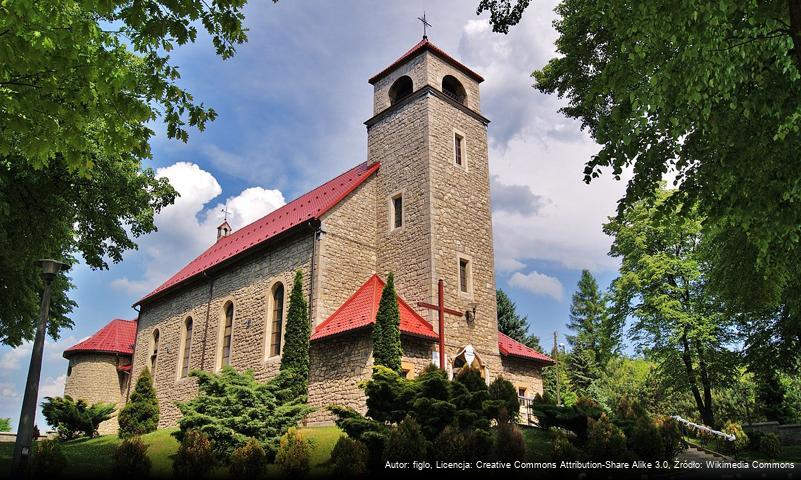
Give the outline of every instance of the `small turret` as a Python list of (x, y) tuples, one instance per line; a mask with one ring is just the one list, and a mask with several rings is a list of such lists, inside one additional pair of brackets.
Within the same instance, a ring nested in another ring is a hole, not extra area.
[(227, 237), (232, 231), (232, 229), (230, 225), (227, 221), (228, 220), (224, 220), (217, 228), (217, 241), (218, 241), (222, 238)]

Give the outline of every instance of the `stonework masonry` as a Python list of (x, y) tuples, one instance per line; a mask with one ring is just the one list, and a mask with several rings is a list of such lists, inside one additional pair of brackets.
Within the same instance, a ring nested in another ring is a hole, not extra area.
[[(117, 410), (111, 419), (99, 425), (98, 432), (103, 435), (116, 433), (118, 428), (117, 415), (125, 402), (128, 382), (127, 374), (118, 372), (117, 367), (120, 363), (120, 357), (114, 354), (94, 353), (88, 353), (73, 354), (69, 360), (68, 374), (65, 381), (64, 394), (69, 396), (76, 400), (81, 399), (91, 405), (98, 402), (111, 403), (117, 406)], [(128, 363), (127, 358), (122, 363)]]

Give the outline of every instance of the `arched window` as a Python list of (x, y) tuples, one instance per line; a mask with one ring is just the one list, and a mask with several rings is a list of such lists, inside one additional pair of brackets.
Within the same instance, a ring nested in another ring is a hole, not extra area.
[(413, 83), (411, 78), (407, 76), (402, 76), (395, 81), (389, 90), (389, 96), (391, 105), (395, 105), (398, 102), (412, 93), (413, 89)]
[(281, 354), (281, 346), (283, 322), (284, 310), (284, 287), (282, 283), (278, 283), (273, 287), (272, 302), (271, 320), (270, 341), (269, 351), (270, 356), (277, 356)]
[(159, 346), (160, 331), (156, 328), (153, 333), (151, 344), (149, 366), (152, 374), (155, 376), (155, 370), (157, 365), (157, 361)]
[(183, 340), (181, 360), (181, 365), (180, 378), (186, 378), (188, 375), (190, 367), (191, 351), (193, 325), (193, 321), (191, 317), (188, 317), (184, 323)]
[(224, 320), (222, 326), (222, 332), (220, 356), (221, 360), (220, 363), (220, 367), (227, 365), (230, 365), (232, 346), (232, 332), (234, 313), (234, 305), (229, 301), (224, 308)]
[(466, 91), (460, 82), (454, 76), (446, 75), (442, 81), (442, 92), (456, 101), (461, 104), (465, 104), (466, 100)]

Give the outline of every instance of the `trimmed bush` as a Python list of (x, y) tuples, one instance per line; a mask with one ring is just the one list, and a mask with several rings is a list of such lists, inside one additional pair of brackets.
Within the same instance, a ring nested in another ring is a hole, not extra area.
[(488, 390), (489, 396), (491, 401), (488, 404), (487, 413), (499, 423), (506, 421), (513, 422), (518, 419), (520, 406), (518, 393), (514, 385), (504, 378), (499, 376), (490, 383)]
[(368, 468), (369, 451), (365, 444), (357, 440), (352, 439), (346, 436), (342, 436), (338, 440), (333, 449), (331, 454), (332, 472), (336, 477), (352, 477), (363, 476), (367, 474)]
[(174, 476), (178, 478), (191, 479), (193, 480), (204, 477), (207, 472), (214, 466), (215, 462), (212, 444), (208, 437), (202, 432), (195, 430), (188, 430), (183, 436), (173, 464)]
[(736, 437), (734, 441), (723, 440), (719, 442), (721, 450), (725, 453), (734, 453), (742, 451), (746, 449), (750, 443), (747, 435), (740, 424), (730, 421), (726, 421), (722, 430), (725, 433), (733, 435)]
[(259, 442), (255, 438), (250, 438), (245, 444), (235, 449), (231, 455), (230, 464), (230, 474), (234, 477), (253, 479), (260, 477), (264, 474), (268, 461), (265, 451)]
[(49, 439), (36, 442), (33, 446), (32, 453), (29, 463), (29, 471), (32, 478), (60, 478), (63, 474), (65, 468), (67, 464), (66, 458), (58, 441)]
[(394, 283), (394, 275), (390, 271), (383, 289), (372, 333), (374, 364), (383, 366), (400, 373), (403, 352), (401, 344), (400, 327), (400, 315)]
[(276, 463), (285, 475), (292, 477), (306, 476), (310, 468), (310, 447), (309, 442), (305, 439), (297, 428), (291, 427), (280, 440), (280, 445), (276, 457)]
[(83, 400), (73, 400), (69, 395), (62, 397), (45, 397), (45, 401), (41, 405), (43, 414), (48, 424), (56, 429), (61, 439), (69, 440), (81, 435), (92, 437), (96, 436), (99, 424), (111, 418), (116, 408), (114, 404), (98, 402), (90, 406)]
[(767, 433), (762, 435), (759, 441), (758, 449), (759, 453), (767, 459), (775, 459), (781, 454), (781, 443), (779, 437), (774, 433)]
[(152, 376), (148, 369), (144, 369), (139, 376), (129, 402), (125, 406), (120, 413), (118, 419), (119, 424), (118, 435), (122, 439), (150, 433), (157, 429), (159, 418), (159, 408), (155, 390), (153, 385)]
[(425, 460), (428, 448), (428, 442), (422, 432), (420, 425), (410, 416), (397, 425), (391, 428), (385, 444), (383, 459), (386, 461), (394, 461), (409, 462)]
[(495, 457), (501, 460), (508, 461), (523, 460), (526, 452), (525, 443), (521, 429), (515, 423), (501, 423), (497, 428), (495, 443)]
[(148, 447), (139, 436), (124, 439), (115, 449), (112, 457), (113, 461), (112, 466), (112, 474), (115, 479), (129, 479), (142, 478), (147, 477), (151, 469), (151, 461), (147, 454)]
[(554, 434), (551, 455), (551, 459), (558, 464), (563, 461), (574, 461), (579, 459), (580, 455), (580, 451), (575, 446), (567, 434), (561, 431), (553, 429)]
[(433, 443), (431, 454), (433, 459), (448, 462), (454, 462), (467, 460), (467, 453), (470, 449), (472, 440), (469, 432), (465, 432), (453, 426), (447, 426), (440, 434)]
[(588, 435), (586, 445), (586, 449), (591, 459), (598, 460), (605, 460), (624, 461), (628, 459), (627, 444), (625, 435), (622, 430), (613, 423), (610, 420), (604, 413), (596, 420), (589, 419)]

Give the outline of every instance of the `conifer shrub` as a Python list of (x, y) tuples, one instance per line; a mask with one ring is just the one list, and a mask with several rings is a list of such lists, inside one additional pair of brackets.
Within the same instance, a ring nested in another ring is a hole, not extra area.
[(628, 460), (630, 456), (627, 450), (627, 443), (625, 435), (621, 429), (617, 426), (603, 413), (597, 420), (590, 419), (589, 423), (587, 440), (585, 448), (591, 459), (598, 460), (606, 460), (623, 461)]
[(663, 460), (673, 460), (684, 448), (684, 442), (681, 429), (678, 423), (672, 417), (656, 417), (655, 423), (659, 429), (662, 438), (663, 452)]
[(573, 443), (569, 435), (565, 431), (561, 431), (557, 429), (551, 429), (553, 433), (553, 438), (551, 454), (551, 459), (558, 464), (563, 461), (572, 461), (579, 460), (581, 454), (578, 448)]
[(173, 463), (173, 470), (175, 478), (188, 479), (193, 480), (204, 477), (215, 464), (215, 459), (212, 444), (208, 437), (200, 431), (191, 429), (184, 433), (181, 439), (179, 448)]
[(157, 429), (160, 412), (151, 374), (149, 369), (143, 369), (137, 380), (134, 390), (131, 394), (129, 402), (125, 405), (118, 417), (119, 428), (118, 436), (123, 439), (150, 433)]
[(458, 426), (463, 429), (470, 430), (480, 429), (488, 430), (490, 426), (490, 417), (485, 410), (486, 403), (490, 400), (488, 388), (478, 368), (462, 368), (451, 383), (451, 393), (452, 401), (455, 407), (455, 418)]
[(28, 465), (31, 478), (59, 478), (63, 476), (64, 470), (67, 465), (67, 461), (59, 442), (55, 440), (49, 439), (38, 441), (33, 445), (31, 458)]
[(514, 422), (518, 419), (520, 407), (518, 393), (514, 385), (509, 381), (499, 376), (489, 384), (488, 390), (490, 401), (487, 406), (487, 413), (500, 424), (505, 421)]
[(412, 412), (427, 439), (432, 441), (448, 426), (453, 423), (456, 413), (456, 407), (451, 400), (451, 392), (450, 383), (445, 372), (429, 364), (414, 381), (416, 386), (416, 396), (412, 404)]
[(773, 433), (767, 433), (760, 436), (758, 447), (758, 452), (768, 460), (777, 458), (781, 452), (781, 443), (777, 434)]
[(628, 448), (635, 454), (637, 459), (651, 461), (666, 460), (665, 455), (665, 450), (664, 439), (659, 428), (649, 417), (644, 415), (637, 419), (628, 438)]
[(735, 441), (722, 440), (718, 440), (719, 449), (725, 453), (734, 453), (742, 451), (746, 449), (750, 442), (748, 436), (742, 428), (740, 424), (731, 421), (727, 421), (722, 428), (722, 432), (735, 436)]
[(371, 418), (380, 422), (398, 423), (406, 417), (407, 413), (412, 407), (412, 403), (416, 395), (415, 383), (402, 377), (395, 371), (381, 365), (374, 365), (371, 380), (364, 385), (366, 398), (367, 415)]
[(148, 446), (137, 436), (124, 439), (115, 449), (112, 458), (112, 476), (116, 479), (135, 479), (147, 477), (151, 469), (151, 461), (147, 454)]
[(229, 469), (232, 477), (252, 479), (258, 478), (264, 474), (268, 461), (267, 456), (261, 444), (255, 438), (250, 438), (245, 444), (235, 449), (231, 456)]
[(360, 441), (352, 439), (346, 436), (342, 436), (338, 440), (333, 449), (331, 455), (332, 473), (338, 477), (358, 477), (366, 475), (368, 470), (369, 452), (367, 446)]
[(83, 400), (73, 400), (68, 394), (63, 397), (46, 397), (42, 405), (42, 412), (48, 424), (55, 428), (60, 438), (64, 440), (69, 440), (81, 435), (93, 437), (97, 435), (98, 426), (103, 422), (111, 418), (116, 408), (114, 404), (101, 402), (89, 405)]
[(374, 364), (384, 366), (399, 373), (401, 369), (401, 360), (403, 353), (400, 332), (400, 315), (394, 283), (394, 274), (390, 271), (383, 289), (373, 329), (373, 352)]
[(453, 426), (447, 426), (436, 438), (433, 443), (431, 451), (431, 455), (432, 459), (447, 462), (454, 462), (471, 460), (467, 458), (468, 451), (472, 449), (471, 445), (472, 441), (469, 433)]
[(310, 359), (309, 354), (310, 343), (309, 342), (311, 329), (308, 315), (309, 309), (303, 289), (303, 274), (299, 269), (295, 274), (292, 291), (290, 297), (284, 336), (284, 343), (280, 366), (281, 371), (293, 370), (305, 391), (308, 381)]
[(495, 438), (495, 458), (506, 461), (512, 462), (516, 460), (523, 460), (526, 452), (525, 441), (521, 429), (514, 423), (505, 422), (498, 425)]
[(390, 430), (385, 444), (383, 460), (392, 462), (396, 461), (405, 462), (421, 461), (426, 459), (429, 443), (423, 434), (419, 424), (410, 416), (394, 426)]
[(290, 477), (301, 477), (306, 475), (310, 468), (310, 452), (311, 448), (310, 444), (303, 436), (297, 428), (291, 427), (281, 438), (275, 462), (280, 468), (284, 474)]
[(252, 437), (261, 443), (269, 460), (275, 458), (281, 436), (313, 410), (307, 405), (305, 392), (298, 392), (298, 384), (304, 384), (293, 370), (282, 371), (264, 384), (255, 380), (251, 371), (241, 373), (226, 365), (218, 374), (202, 371), (193, 371), (190, 375), (198, 378), (199, 395), (186, 402), (178, 403), (178, 407), (184, 416), (178, 421), (180, 431), (173, 433), (180, 442), (187, 431), (198, 430), (208, 437), (213, 447), (216, 460), (221, 463), (228, 463), (235, 448), (245, 444)]

